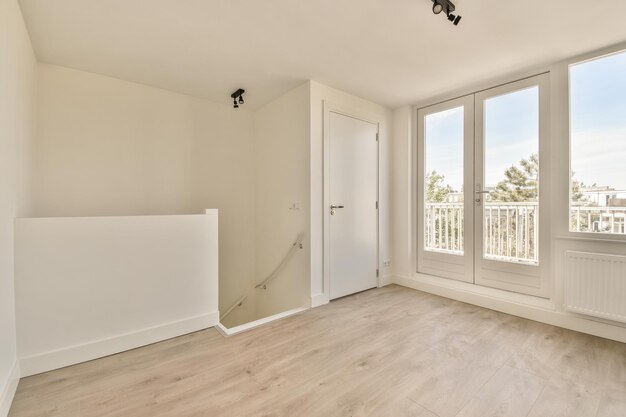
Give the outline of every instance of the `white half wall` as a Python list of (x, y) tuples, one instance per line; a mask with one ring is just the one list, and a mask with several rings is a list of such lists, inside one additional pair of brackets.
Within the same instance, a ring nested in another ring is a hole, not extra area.
[(22, 374), (26, 376), (108, 355), (213, 326), (218, 322), (218, 228), (217, 209), (203, 215), (137, 216), (65, 218), (25, 218), (16, 220), (15, 235), (17, 336)]
[(28, 214), (29, 160), (29, 149), (32, 139), (35, 111), (36, 83), (36, 61), (17, 0), (0, 0), (0, 417), (7, 416), (20, 376), (17, 359), (14, 292), (14, 258), (13, 224), (15, 216)]

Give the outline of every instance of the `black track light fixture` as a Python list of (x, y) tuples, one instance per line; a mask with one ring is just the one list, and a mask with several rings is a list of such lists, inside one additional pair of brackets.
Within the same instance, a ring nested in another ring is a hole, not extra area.
[(446, 15), (448, 20), (453, 23), (456, 27), (459, 23), (462, 17), (458, 15), (452, 14), (455, 10), (455, 5), (449, 0), (433, 0), (433, 6), (432, 10), (434, 14), (439, 14), (443, 11)]
[(230, 95), (233, 100), (233, 105), (234, 109), (239, 108), (239, 104), (244, 104), (243, 94), (246, 93), (244, 89), (239, 88), (239, 89), (234, 92)]
[(458, 15), (453, 15), (455, 14), (450, 13), (447, 17), (449, 21), (450, 21), (454, 24), (453, 25), (457, 26), (462, 17)]
[(434, 14), (440, 14), (443, 10), (443, 5), (437, 1), (435, 0), (433, 0), (433, 6), (432, 10)]

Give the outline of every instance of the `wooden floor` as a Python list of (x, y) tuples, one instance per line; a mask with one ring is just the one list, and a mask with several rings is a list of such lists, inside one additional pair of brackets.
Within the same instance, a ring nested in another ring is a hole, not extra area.
[(20, 383), (10, 416), (117, 417), (256, 416), (273, 417), (282, 416), (469, 417), (514, 416), (527, 417), (593, 417), (626, 416), (626, 345), (549, 326), (396, 286), (389, 286), (335, 301), (330, 304), (249, 332), (226, 338), (211, 329), (109, 357), (24, 379)]

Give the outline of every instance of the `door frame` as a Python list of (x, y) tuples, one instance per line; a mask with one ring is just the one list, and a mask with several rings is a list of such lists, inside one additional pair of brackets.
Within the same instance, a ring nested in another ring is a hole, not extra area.
[(322, 209), (323, 215), (323, 282), (322, 291), (328, 301), (330, 298), (330, 224), (330, 188), (329, 184), (330, 176), (330, 114), (334, 113), (359, 120), (376, 125), (378, 137), (376, 149), (377, 154), (376, 161), (376, 196), (378, 203), (376, 231), (376, 262), (378, 274), (377, 275), (377, 286), (381, 287), (380, 260), (380, 154), (381, 121), (372, 115), (354, 108), (336, 103), (327, 100), (323, 100), (323, 205)]

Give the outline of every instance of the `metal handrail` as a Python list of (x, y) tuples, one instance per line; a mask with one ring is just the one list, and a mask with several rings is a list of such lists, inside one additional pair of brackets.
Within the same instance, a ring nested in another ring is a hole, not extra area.
[(301, 232), (296, 239), (282, 260), (279, 264), (265, 279), (255, 286), (255, 289), (262, 288), (267, 290), (267, 286), (271, 281), (278, 273), (286, 263), (289, 258), (293, 252), (298, 249), (302, 249), (303, 247), (302, 241), (305, 233)]
[[(289, 258), (294, 251), (298, 249), (303, 249), (303, 244), (304, 232), (301, 232), (296, 239), (282, 260), (279, 264), (265, 279), (255, 286), (255, 288), (260, 288), (267, 289), (267, 286), (271, 281), (278, 273), (286, 263)], [(225, 319), (229, 315), (238, 307), (242, 305), (249, 296), (246, 294), (242, 296), (225, 311), (225, 313), (220, 315), (220, 320)]]
[(245, 296), (240, 297), (237, 301), (230, 306), (223, 315), (220, 315), (220, 320), (224, 319), (238, 307), (241, 306), (248, 297), (248, 295), (243, 295)]

